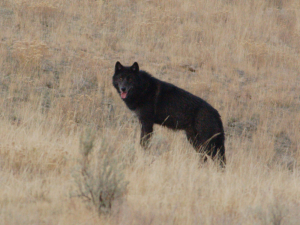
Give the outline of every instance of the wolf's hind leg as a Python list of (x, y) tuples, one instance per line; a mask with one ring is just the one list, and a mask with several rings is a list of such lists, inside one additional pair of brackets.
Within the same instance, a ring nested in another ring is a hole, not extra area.
[(204, 155), (202, 159), (205, 163), (207, 160), (207, 156), (211, 157), (214, 161), (216, 159), (220, 161), (220, 163), (221, 167), (225, 167), (226, 162), (224, 146), (220, 143), (215, 141), (216, 140), (205, 140), (200, 134), (193, 130), (186, 130), (186, 134), (187, 138), (194, 148), (198, 153), (203, 153)]
[[(186, 130), (186, 135), (188, 140), (192, 146), (193, 146), (197, 153), (203, 153), (203, 151), (200, 151), (204, 148), (202, 146), (203, 142), (199, 136), (199, 134), (195, 131), (192, 129), (188, 129), (190, 130)], [(205, 155), (203, 158), (204, 162), (208, 161), (207, 160), (207, 158)]]

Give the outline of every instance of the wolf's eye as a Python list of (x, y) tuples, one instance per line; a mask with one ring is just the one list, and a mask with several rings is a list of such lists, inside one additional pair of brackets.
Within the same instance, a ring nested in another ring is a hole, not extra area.
[(122, 81), (122, 78), (120, 76), (119, 80)]

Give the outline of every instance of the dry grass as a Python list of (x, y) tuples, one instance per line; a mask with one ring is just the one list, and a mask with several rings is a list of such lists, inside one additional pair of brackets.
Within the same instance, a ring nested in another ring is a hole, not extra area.
[[(0, 224), (298, 224), (300, 205), (300, 113), (300, 5), (298, 0), (243, 0), (133, 1), (125, 0), (113, 1), (17, 0), (0, 1), (0, 77)], [(156, 127), (151, 149), (146, 154), (139, 146), (139, 126), (137, 120), (121, 101), (111, 84), (114, 65), (117, 59), (126, 65), (138, 61), (141, 67), (160, 79), (171, 82), (203, 98), (213, 105), (221, 113), (226, 133), (226, 145), (228, 164), (225, 172), (221, 172), (211, 163), (199, 165), (196, 153), (187, 142), (183, 134)], [(80, 158), (79, 145), (81, 134), (89, 126), (95, 131), (95, 150), (99, 149), (104, 138), (109, 145), (107, 149), (113, 149), (125, 166), (125, 178), (129, 183), (126, 194), (121, 204), (114, 204), (110, 215), (99, 216), (93, 208), (88, 208), (80, 199), (71, 197), (71, 193), (77, 188), (72, 176)]]

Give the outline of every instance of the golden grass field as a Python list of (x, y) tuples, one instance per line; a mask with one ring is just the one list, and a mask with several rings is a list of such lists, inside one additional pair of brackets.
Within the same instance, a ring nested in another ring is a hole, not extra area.
[[(0, 2), (0, 184), (0, 224), (227, 224), (300, 224), (300, 7), (300, 2), (296, 0), (210, 0), (165, 1), (153, 0), (145, 1), (131, 0), (106, 1), (96, 0), (35, 0), (6, 0)], [(113, 87), (111, 81), (116, 60), (127, 66), (137, 61), (142, 69), (162, 80), (170, 82), (206, 100), (219, 111), (225, 128), (227, 165), (226, 170), (222, 172), (211, 162), (200, 164), (198, 156), (181, 131), (176, 133), (155, 125), (151, 148), (146, 153), (139, 145), (140, 128), (136, 117), (127, 108)], [(88, 130), (92, 130), (94, 139), (94, 147), (89, 159), (94, 168), (103, 166), (100, 161), (103, 148), (119, 159), (120, 171), (128, 185), (120, 201), (114, 201), (110, 213), (98, 213), (95, 207), (74, 194), (78, 189), (73, 175), (82, 161), (79, 144)]]

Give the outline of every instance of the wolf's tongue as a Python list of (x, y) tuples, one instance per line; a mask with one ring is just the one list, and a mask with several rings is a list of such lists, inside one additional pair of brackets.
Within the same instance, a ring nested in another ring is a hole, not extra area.
[(127, 92), (121, 92), (121, 98), (124, 99), (126, 98), (127, 94)]

